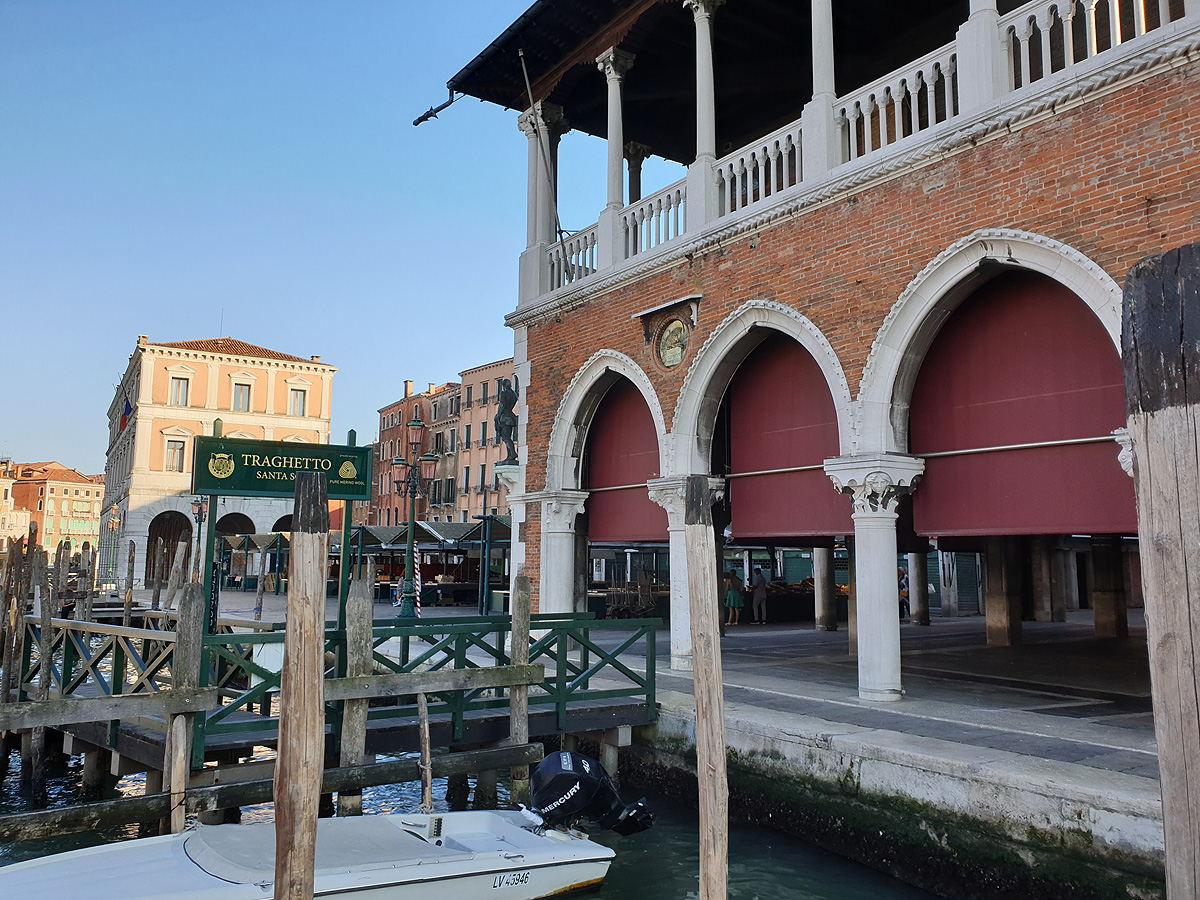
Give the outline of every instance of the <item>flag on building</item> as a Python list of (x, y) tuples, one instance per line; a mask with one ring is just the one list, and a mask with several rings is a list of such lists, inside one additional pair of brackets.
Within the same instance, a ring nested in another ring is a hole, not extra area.
[(124, 395), (124, 406), (119, 425), (119, 432), (123, 431), (126, 427), (128, 423), (128, 420), (132, 413), (132, 408), (127, 396), (128, 395)]

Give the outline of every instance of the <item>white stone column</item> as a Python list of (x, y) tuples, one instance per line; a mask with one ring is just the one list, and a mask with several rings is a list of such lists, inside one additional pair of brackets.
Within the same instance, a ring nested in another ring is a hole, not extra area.
[(852, 495), (854, 500), (856, 597), (857, 605), (857, 648), (860, 699), (876, 701), (894, 701), (902, 698), (901, 680), (897, 567), (896, 510), (901, 497), (912, 490), (924, 469), (924, 461), (918, 458), (888, 454), (869, 454), (825, 460), (825, 470), (838, 490)]
[(556, 240), (557, 151), (560, 138), (570, 129), (560, 106), (546, 102), (540, 102), (519, 117), (518, 126), (528, 139), (527, 188), (527, 248), (520, 258), (519, 302), (527, 302), (547, 292), (549, 288), (549, 271), (546, 261), (546, 248)]
[(626, 143), (624, 148), (628, 171), (628, 205), (634, 205), (642, 199), (641, 179), (642, 166), (645, 159), (649, 157), (651, 151), (649, 147), (643, 144), (631, 141)]
[(959, 29), (956, 36), (957, 66), (960, 112), (966, 114), (985, 108), (1006, 91), (1007, 63), (1001, 38), (996, 0), (971, 0), (969, 18)]
[[(689, 584), (694, 574), (689, 571), (689, 559), (703, 559), (704, 547), (688, 547), (689, 533), (694, 544), (697, 539), (697, 529), (688, 529), (686, 519), (687, 477), (676, 476), (649, 480), (648, 485), (650, 499), (665, 509), (668, 516), (670, 567), (670, 641), (672, 670), (692, 671), (692, 640)], [(725, 488), (722, 479), (710, 478), (708, 488), (715, 500)], [(714, 574), (716, 571), (715, 538), (710, 537), (708, 543)]]
[(831, 548), (813, 548), (813, 570), (815, 613), (815, 630), (828, 631), (836, 631), (838, 626), (836, 595), (834, 589), (835, 583), (833, 561), (833, 552)]
[(539, 613), (569, 613), (574, 611), (576, 519), (582, 512), (589, 492), (574, 490), (559, 490), (526, 494), (525, 501), (539, 501), (542, 507), (542, 522), (540, 568)]
[(606, 206), (600, 217), (597, 245), (597, 265), (602, 269), (616, 264), (624, 259), (623, 236), (621, 230), (620, 213), (624, 205), (624, 175), (623, 171), (624, 139), (622, 105), (622, 85), (624, 76), (633, 65), (635, 56), (613, 47), (601, 54), (596, 61), (598, 69), (604, 73), (607, 83), (607, 193)]
[(693, 11), (696, 43), (696, 157), (687, 173), (687, 231), (696, 233), (718, 216), (716, 177), (713, 168), (716, 158), (715, 107), (715, 84), (712, 49), (712, 16), (724, 0), (684, 0), (684, 7)]
[(820, 181), (834, 168), (842, 163), (842, 145), (839, 124), (836, 120), (834, 106), (836, 98), (833, 31), (832, 0), (812, 0), (811, 9), (812, 32), (811, 45), (813, 80), (813, 95), (802, 111), (802, 180), (806, 182)]

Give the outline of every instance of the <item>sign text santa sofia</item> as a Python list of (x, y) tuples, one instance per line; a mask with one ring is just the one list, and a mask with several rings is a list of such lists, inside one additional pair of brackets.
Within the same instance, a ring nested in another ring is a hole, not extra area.
[(367, 500), (371, 495), (372, 473), (372, 448), (337, 445), (314, 445), (288, 442), (196, 436), (194, 445), (192, 493), (210, 495), (280, 497), (294, 497), (295, 473), (307, 471), (323, 472), (327, 477), (328, 499)]

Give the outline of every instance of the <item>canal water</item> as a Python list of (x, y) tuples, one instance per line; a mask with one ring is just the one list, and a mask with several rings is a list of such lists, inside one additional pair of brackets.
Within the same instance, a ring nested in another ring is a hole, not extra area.
[[(921, 900), (932, 896), (870, 869), (766, 828), (734, 823), (729, 834), (729, 899), (734, 900), (874, 900)], [(698, 826), (695, 812), (661, 795), (646, 798), (655, 815), (655, 825), (644, 833), (626, 837), (592, 829), (592, 838), (613, 848), (617, 854), (603, 889), (597, 896), (609, 900), (644, 897), (660, 900), (692, 900), (698, 896)], [(0, 866), (48, 854), (137, 836), (137, 825), (121, 829), (67, 836), (47, 841), (0, 846)], [(420, 784), (408, 783), (364, 790), (364, 809), (372, 814), (416, 809), (420, 800)], [(82, 760), (74, 756), (66, 771), (47, 781), (51, 806), (75, 804)], [(29, 809), (19, 785), (19, 755), (11, 755), (9, 776), (0, 787), (0, 815)], [(117, 783), (114, 795), (140, 795), (144, 787), (142, 776), (128, 776)], [(271, 806), (244, 807), (242, 822), (268, 821), (271, 817)], [(445, 780), (434, 780), (434, 795), (437, 811), (447, 811)], [(507, 799), (503, 783), (499, 787), (502, 802)]]

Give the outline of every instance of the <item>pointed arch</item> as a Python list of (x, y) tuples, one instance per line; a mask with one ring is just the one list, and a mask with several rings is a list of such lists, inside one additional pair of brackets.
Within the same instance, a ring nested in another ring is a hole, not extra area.
[(894, 303), (872, 345), (860, 385), (855, 450), (870, 452), (907, 452), (909, 408), (912, 391), (923, 360), (943, 324), (966, 297), (999, 274), (1016, 269), (1036, 272), (1050, 277), (1075, 293), (1096, 315), (1120, 353), (1121, 293), (1119, 285), (1097, 264), (1076, 249), (1043, 235), (1012, 229), (981, 229), (951, 245), (914, 277)]

